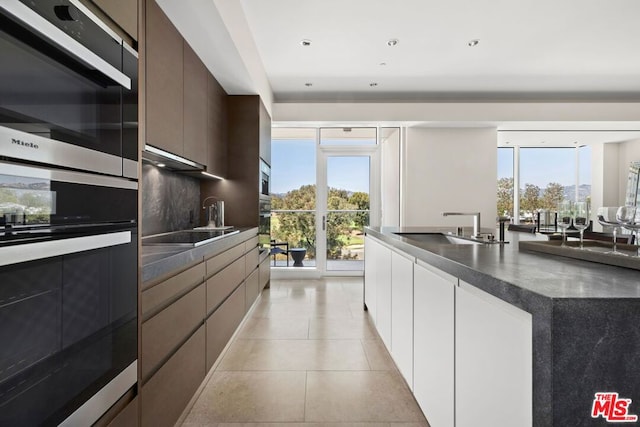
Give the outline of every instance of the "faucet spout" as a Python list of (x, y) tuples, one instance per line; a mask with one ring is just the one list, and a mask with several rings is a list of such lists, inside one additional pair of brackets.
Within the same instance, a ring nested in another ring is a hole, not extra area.
[(478, 237), (480, 234), (480, 212), (473, 212), (469, 213), (461, 212), (444, 212), (443, 211), (442, 216), (446, 217), (447, 216), (472, 216), (474, 217), (473, 228), (473, 237)]
[(203, 200), (203, 204), (202, 209), (206, 209), (206, 204), (207, 200), (211, 199), (218, 200), (220, 200), (216, 197), (214, 196), (210, 196), (208, 197)]

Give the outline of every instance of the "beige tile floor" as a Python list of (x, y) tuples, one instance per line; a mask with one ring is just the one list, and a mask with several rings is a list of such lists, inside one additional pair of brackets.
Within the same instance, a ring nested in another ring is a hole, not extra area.
[(424, 417), (382, 343), (362, 306), (363, 291), (362, 278), (333, 278), (320, 280), (272, 280), (271, 288), (264, 290), (249, 317), (222, 358), (184, 422), (183, 427), (273, 427), (277, 426), (300, 427), (429, 427)]

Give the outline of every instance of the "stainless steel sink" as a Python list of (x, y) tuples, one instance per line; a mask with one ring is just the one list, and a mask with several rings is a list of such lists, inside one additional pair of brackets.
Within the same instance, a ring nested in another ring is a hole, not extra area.
[(428, 233), (406, 232), (396, 232), (395, 234), (411, 240), (414, 240), (420, 242), (440, 245), (444, 244), (448, 245), (453, 244), (460, 245), (458, 244), (471, 245), (483, 244), (483, 242), (475, 240), (471, 240), (471, 238), (464, 238), (457, 236), (449, 235), (441, 233)]

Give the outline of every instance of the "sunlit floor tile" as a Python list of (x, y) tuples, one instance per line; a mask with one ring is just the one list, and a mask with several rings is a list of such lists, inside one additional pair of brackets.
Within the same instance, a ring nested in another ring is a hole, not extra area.
[(308, 339), (309, 331), (309, 320), (303, 318), (295, 320), (288, 319), (270, 318), (250, 317), (245, 323), (238, 335), (238, 339)]
[(206, 387), (194, 406), (187, 421), (193, 423), (214, 422), (304, 422), (305, 380), (305, 372), (227, 372), (221, 371), (213, 374)]
[(392, 371), (373, 371), (331, 372), (307, 372), (307, 391), (305, 409), (305, 420), (310, 421), (335, 422), (386, 422), (399, 421), (424, 422), (425, 420), (410, 392), (398, 374)]
[(272, 370), (283, 371), (330, 370), (368, 370), (369, 366), (365, 352), (359, 340), (237, 340), (231, 346), (220, 363), (218, 370), (223, 371), (268, 371)]
[(377, 338), (377, 334), (372, 326), (367, 319), (362, 318), (356, 319), (343, 319), (321, 318), (310, 319), (309, 339), (373, 339)]

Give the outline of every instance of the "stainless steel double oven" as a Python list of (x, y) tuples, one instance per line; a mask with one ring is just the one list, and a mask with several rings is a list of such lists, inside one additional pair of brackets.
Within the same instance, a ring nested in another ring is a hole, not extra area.
[(136, 384), (137, 373), (137, 169), (137, 53), (77, 0), (1, 0), (0, 11), (0, 425), (91, 425)]

